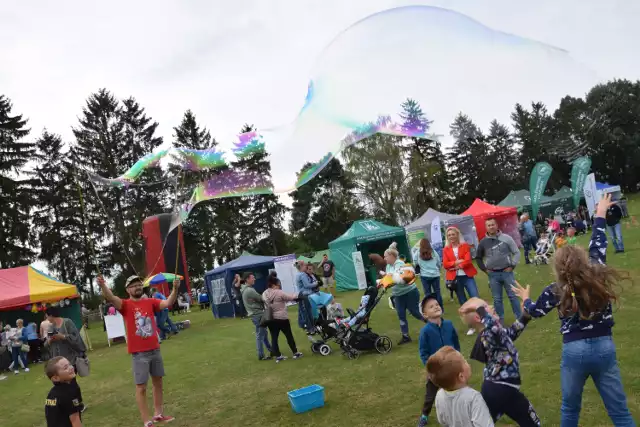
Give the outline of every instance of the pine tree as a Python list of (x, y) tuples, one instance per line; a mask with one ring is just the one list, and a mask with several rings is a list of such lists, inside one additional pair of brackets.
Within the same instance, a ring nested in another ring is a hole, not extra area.
[[(244, 230), (248, 235), (253, 237), (252, 241), (258, 241), (265, 237), (270, 238), (272, 253), (274, 255), (278, 255), (283, 248), (278, 248), (278, 235), (283, 233), (281, 229), (281, 225), (287, 209), (279, 200), (277, 196), (273, 194), (267, 194), (263, 195), (257, 195), (248, 199), (249, 205), (246, 211), (246, 220)], [(262, 178), (270, 181), (271, 177), (271, 167), (268, 153), (265, 151), (252, 153), (245, 157), (240, 159), (233, 163), (232, 168), (241, 173), (241, 172), (256, 174)], [(245, 124), (240, 133), (250, 132), (254, 130), (253, 126)]]
[(548, 188), (557, 190), (563, 185), (569, 184), (570, 165), (554, 154), (554, 134), (556, 125), (552, 117), (548, 114), (546, 106), (539, 102), (533, 102), (530, 112), (517, 103), (511, 116), (513, 121), (514, 136), (520, 147), (520, 157), (519, 161), (520, 169), (518, 182), (522, 188), (528, 188), (530, 175), (533, 168), (538, 162), (545, 161), (552, 165), (553, 171), (548, 183)]
[[(205, 271), (214, 267), (216, 258), (220, 253), (220, 248), (214, 248), (217, 244), (216, 233), (217, 233), (215, 217), (215, 201), (205, 201), (196, 205), (183, 225), (185, 248), (190, 276), (195, 278), (203, 276)], [(174, 146), (200, 150), (215, 148), (218, 144), (206, 128), (201, 128), (192, 110), (186, 110), (179, 126), (174, 128)], [(183, 172), (176, 168), (172, 168), (172, 174), (180, 176), (179, 181), (179, 190), (183, 193), (182, 198), (190, 197), (190, 193), (196, 185), (215, 172), (210, 171), (196, 172)]]
[[(319, 250), (327, 248), (329, 243), (344, 233), (354, 221), (364, 216), (364, 212), (354, 194), (355, 185), (339, 160), (334, 158), (329, 163), (319, 174), (306, 184), (292, 193), (293, 203), (291, 229), (295, 236), (308, 248)], [(308, 164), (302, 168), (301, 172), (312, 165)]]
[[(415, 137), (405, 139), (404, 143), (407, 164), (410, 172), (406, 191), (411, 191), (416, 193), (409, 197), (411, 204), (411, 216), (416, 217), (423, 214), (429, 207), (438, 208), (446, 199), (448, 180), (446, 174), (446, 160), (441, 148), (440, 142), (433, 136), (426, 136), (421, 138)], [(432, 121), (427, 119), (418, 102), (409, 98), (402, 105), (403, 111), (399, 114), (403, 121), (402, 128), (408, 132), (421, 132), (427, 135)]]
[(450, 126), (450, 134), (454, 139), (454, 143), (447, 156), (449, 175), (451, 182), (451, 189), (454, 200), (455, 211), (465, 210), (476, 198), (485, 198), (487, 185), (486, 177), (492, 173), (487, 157), (488, 149), (485, 139), (481, 131), (468, 116), (460, 112)]
[[(126, 190), (120, 190), (122, 199), (122, 212), (126, 236), (122, 236), (121, 242), (124, 242), (137, 271), (142, 272), (145, 264), (143, 242), (141, 237), (142, 223), (145, 218), (162, 212), (169, 208), (171, 201), (167, 201), (174, 190), (164, 182), (164, 174), (160, 168), (152, 168), (144, 172), (144, 179), (140, 179), (140, 183), (151, 183), (147, 185), (142, 185), (133, 187)], [(162, 144), (163, 139), (155, 134), (159, 123), (146, 116), (145, 111), (132, 96), (131, 97), (123, 101), (119, 119), (123, 126), (124, 157), (122, 161), (127, 168), (144, 156), (151, 153)], [(126, 271), (122, 274), (128, 275), (130, 271)], [(145, 266), (149, 269), (154, 266)]]
[(0, 268), (9, 268), (29, 264), (34, 254), (30, 247), (29, 213), (32, 202), (29, 189), (29, 183), (19, 177), (34, 152), (34, 144), (20, 141), (31, 132), (27, 127), (27, 120), (21, 115), (12, 115), (12, 105), (9, 99), (0, 94), (0, 240)]
[(485, 175), (489, 181), (487, 182), (486, 201), (493, 203), (497, 203), (505, 197), (508, 190), (515, 188), (516, 181), (518, 176), (518, 154), (516, 144), (507, 127), (494, 120), (490, 123), (489, 133), (485, 139), (489, 149), (487, 162), (492, 172)]

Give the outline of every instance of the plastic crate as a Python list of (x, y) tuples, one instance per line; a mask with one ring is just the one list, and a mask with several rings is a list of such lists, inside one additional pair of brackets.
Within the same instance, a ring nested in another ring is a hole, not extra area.
[(302, 413), (316, 408), (323, 407), (325, 402), (324, 387), (316, 384), (310, 386), (287, 392), (287, 394), (293, 410), (296, 413)]

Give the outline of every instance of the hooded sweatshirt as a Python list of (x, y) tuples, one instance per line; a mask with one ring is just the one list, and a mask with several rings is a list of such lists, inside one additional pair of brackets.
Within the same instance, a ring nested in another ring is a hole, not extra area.
[(265, 303), (271, 306), (273, 315), (273, 319), (286, 320), (288, 319), (287, 307), (286, 304), (287, 302), (296, 300), (299, 296), (296, 294), (290, 294), (286, 293), (280, 289), (269, 288), (262, 294), (262, 298)]
[(494, 236), (487, 235), (480, 243), (477, 250), (476, 257), (477, 264), (480, 269), (485, 272), (490, 271), (501, 271), (508, 268), (516, 268), (520, 257), (520, 252), (513, 238), (506, 234), (499, 232)]

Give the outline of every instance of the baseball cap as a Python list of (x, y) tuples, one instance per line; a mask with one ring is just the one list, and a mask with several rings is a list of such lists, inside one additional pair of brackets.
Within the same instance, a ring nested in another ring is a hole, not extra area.
[(135, 275), (131, 275), (133, 276), (128, 277), (125, 283), (125, 288), (128, 288), (132, 283), (137, 281), (142, 282), (142, 280), (139, 276)]

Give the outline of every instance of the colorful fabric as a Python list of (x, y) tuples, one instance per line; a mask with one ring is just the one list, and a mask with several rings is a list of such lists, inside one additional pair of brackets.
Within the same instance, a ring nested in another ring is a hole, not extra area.
[(78, 294), (76, 286), (63, 283), (45, 274), (30, 266), (25, 266), (8, 269), (0, 270), (0, 310), (20, 307), (35, 303), (42, 303), (53, 302), (68, 298), (78, 298)]

